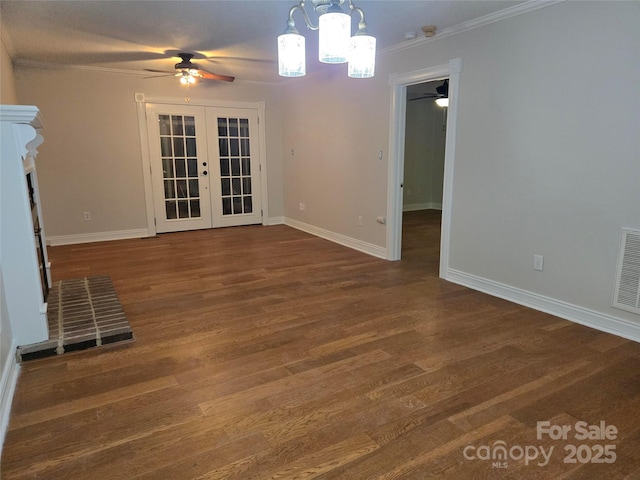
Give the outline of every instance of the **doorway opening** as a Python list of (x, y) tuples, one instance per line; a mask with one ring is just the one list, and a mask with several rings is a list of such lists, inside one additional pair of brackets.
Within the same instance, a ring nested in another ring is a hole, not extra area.
[(443, 98), (442, 89), (449, 79), (441, 79), (407, 86), (405, 127), (402, 224), (402, 257), (422, 262), (438, 270), (441, 227), (446, 133), (447, 107), (438, 106), (435, 100)]

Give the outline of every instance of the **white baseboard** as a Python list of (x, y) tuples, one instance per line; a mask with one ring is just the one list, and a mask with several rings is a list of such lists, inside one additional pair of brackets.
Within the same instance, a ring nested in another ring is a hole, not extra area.
[(8, 429), (12, 403), (19, 374), (20, 367), (17, 363), (15, 354), (17, 347), (15, 340), (11, 346), (5, 366), (2, 372), (2, 376), (0, 380), (0, 455), (3, 446), (6, 433)]
[(144, 238), (149, 237), (148, 229), (134, 229), (132, 230), (128, 230), (82, 234), (57, 236), (47, 236), (47, 244), (53, 246), (76, 244), (97, 242), (137, 238)]
[(271, 226), (272, 225), (280, 225), (285, 224), (285, 218), (284, 216), (281, 216), (277, 217), (269, 217), (267, 221), (267, 225)]
[(407, 204), (403, 204), (403, 211), (407, 211), (430, 210), (442, 210), (442, 203), (428, 202), (429, 203)]
[(640, 325), (623, 319), (607, 315), (582, 307), (507, 285), (453, 269), (448, 269), (446, 273), (446, 280), (522, 305), (580, 324), (638, 342), (640, 342)]
[(382, 247), (365, 242), (333, 232), (289, 218), (285, 218), (283, 222), (287, 225), (297, 229), (339, 244), (353, 249), (379, 258), (386, 259), (387, 257), (387, 249)]

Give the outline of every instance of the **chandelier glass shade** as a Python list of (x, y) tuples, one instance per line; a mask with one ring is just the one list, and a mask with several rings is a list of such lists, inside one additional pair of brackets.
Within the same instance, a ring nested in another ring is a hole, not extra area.
[(319, 62), (337, 64), (347, 62), (347, 57), (349, 49), (349, 41), (351, 37), (351, 18), (347, 13), (333, 11), (329, 11), (319, 17)]
[[(304, 37), (296, 30), (293, 15), (296, 10), (300, 10), (308, 29), (319, 31), (319, 61), (325, 63), (349, 63), (348, 70), (348, 76), (355, 78), (368, 78), (374, 76), (375, 64), (376, 39), (367, 33), (364, 12), (359, 8), (353, 5), (352, 0), (312, 0), (315, 10), (320, 13), (317, 27), (312, 24), (310, 18), (305, 9), (305, 0), (301, 0), (299, 4), (293, 6), (290, 10), (286, 28), (284, 33), (278, 37), (278, 55), (279, 75), (287, 77), (298, 77), (306, 74), (305, 41)], [(351, 37), (351, 15), (355, 12), (361, 15), (357, 33)], [(340, 6), (344, 1), (348, 1), (350, 13), (343, 12)]]
[(356, 35), (351, 38), (349, 48), (348, 76), (354, 78), (368, 78), (374, 76), (375, 64), (376, 41), (375, 37), (364, 34)]
[(278, 37), (278, 49), (279, 75), (287, 77), (295, 77), (304, 76), (306, 73), (305, 50), (305, 37), (297, 33), (284, 33)]

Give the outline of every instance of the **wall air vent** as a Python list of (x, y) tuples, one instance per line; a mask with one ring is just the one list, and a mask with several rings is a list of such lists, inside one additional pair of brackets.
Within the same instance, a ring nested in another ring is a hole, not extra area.
[(616, 282), (614, 294), (613, 306), (617, 308), (638, 314), (640, 314), (640, 231), (623, 229), (617, 267)]

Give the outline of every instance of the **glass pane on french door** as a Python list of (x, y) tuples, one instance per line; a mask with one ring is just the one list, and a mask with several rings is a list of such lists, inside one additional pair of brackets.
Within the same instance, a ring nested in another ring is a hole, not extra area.
[(245, 118), (235, 118), (217, 117), (220, 171), (222, 215), (253, 213), (251, 166), (251, 155), (249, 133), (249, 120)]
[(201, 218), (201, 201), (198, 176), (195, 118), (192, 116), (162, 114), (158, 116), (163, 173), (165, 210), (167, 219), (186, 218)]
[(217, 185), (211, 190), (217, 192), (212, 198), (214, 216), (217, 211), (218, 218), (214, 218), (214, 227), (217, 223), (222, 226), (241, 225), (261, 223), (260, 175), (259, 149), (255, 140), (257, 132), (257, 114), (253, 111), (249, 112), (235, 109), (220, 108), (206, 115), (209, 125), (215, 121), (216, 135), (211, 137), (210, 149), (218, 152), (218, 179), (211, 178), (211, 182), (217, 181)]

